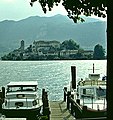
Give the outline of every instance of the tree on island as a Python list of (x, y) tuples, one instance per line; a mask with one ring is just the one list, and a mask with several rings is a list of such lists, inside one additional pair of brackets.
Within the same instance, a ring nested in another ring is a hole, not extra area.
[(93, 58), (96, 59), (105, 59), (105, 49), (103, 49), (103, 47), (99, 44), (98, 44), (94, 47), (94, 51)]
[(74, 40), (70, 39), (71, 40), (66, 40), (62, 42), (61, 47), (61, 49), (70, 50), (78, 50), (79, 48), (79, 46)]

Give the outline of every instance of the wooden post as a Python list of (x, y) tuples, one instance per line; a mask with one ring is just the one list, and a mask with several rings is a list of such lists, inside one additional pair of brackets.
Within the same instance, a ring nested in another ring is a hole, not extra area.
[(71, 66), (71, 70), (72, 78), (72, 89), (76, 89), (76, 67), (75, 66)]
[(64, 102), (66, 102), (66, 97), (67, 93), (66, 95), (67, 91), (67, 87), (64, 87)]
[(0, 113), (2, 113), (2, 99), (0, 97)]
[(2, 87), (2, 98), (5, 98), (5, 87)]
[[(74, 106), (74, 111), (73, 112), (74, 116), (76, 119), (80, 119), (81, 120), (82, 116), (82, 112), (79, 108), (78, 105), (74, 104), (73, 108)], [(80, 102), (78, 98), (77, 102)]]
[(46, 91), (43, 95), (43, 111), (44, 113), (44, 109), (49, 106), (48, 100), (48, 96)]
[(0, 113), (2, 113), (2, 104), (4, 100), (5, 96), (5, 87), (2, 87), (2, 91), (0, 91)]
[(46, 91), (44, 96), (46, 100), (47, 98), (48, 100), (48, 95)]
[(45, 93), (45, 89), (42, 89), (42, 101), (43, 101)]
[(71, 113), (73, 116), (74, 106), (73, 104), (74, 104), (72, 100), (71, 102)]
[(86, 111), (87, 110), (87, 106), (83, 106), (83, 111)]
[(1, 100), (2, 98), (3, 94), (2, 96), (2, 91), (0, 91), (0, 96)]
[(43, 105), (43, 115), (48, 117), (48, 120), (50, 120), (50, 111), (49, 107), (48, 96), (47, 91), (46, 93), (44, 88), (42, 91), (42, 95)]
[(74, 108), (74, 104), (73, 100), (74, 98), (74, 94), (72, 94), (71, 97), (71, 113), (73, 116)]
[(43, 103), (44, 104), (44, 108), (49, 106), (49, 104), (48, 99), (45, 99)]
[(71, 98), (74, 99), (74, 94), (71, 94)]
[(94, 68), (94, 62), (93, 65), (93, 74), (95, 69)]
[(82, 114), (82, 118), (85, 118), (87, 115), (90, 116), (90, 114), (87, 114), (87, 106), (83, 106)]
[(45, 89), (42, 89), (42, 96), (43, 108), (43, 113), (44, 115), (45, 103), (46, 105), (45, 93)]
[(48, 117), (48, 120), (50, 120), (50, 111), (49, 107), (46, 107), (44, 110), (44, 115)]
[(69, 110), (70, 101), (70, 97), (71, 93), (69, 90), (67, 93), (67, 109)]
[(76, 101), (80, 106), (80, 99), (77, 99)]

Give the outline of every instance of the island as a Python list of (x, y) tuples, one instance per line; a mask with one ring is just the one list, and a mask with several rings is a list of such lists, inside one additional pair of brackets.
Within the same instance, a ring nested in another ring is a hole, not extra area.
[(21, 40), (20, 47), (1, 57), (1, 60), (81, 60), (102, 59), (106, 59), (105, 52), (105, 51), (101, 45), (97, 44), (94, 48), (94, 50), (85, 50), (80, 47), (74, 40), (70, 39), (68, 40), (66, 40), (61, 43), (60, 42), (55, 40), (51, 41), (39, 40), (34, 40), (33, 43), (26, 48), (25, 47), (25, 41), (23, 40)]

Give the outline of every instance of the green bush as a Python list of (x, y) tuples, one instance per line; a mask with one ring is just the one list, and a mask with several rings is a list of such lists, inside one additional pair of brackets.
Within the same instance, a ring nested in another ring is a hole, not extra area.
[(41, 120), (48, 120), (48, 117), (46, 116), (41, 116)]

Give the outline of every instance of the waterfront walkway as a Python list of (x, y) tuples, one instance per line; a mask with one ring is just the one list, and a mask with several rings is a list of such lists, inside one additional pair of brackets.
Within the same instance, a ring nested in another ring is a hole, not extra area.
[(50, 109), (51, 113), (50, 116), (50, 120), (76, 120), (74, 118), (69, 112), (66, 108), (66, 102), (60, 101), (50, 101)]

